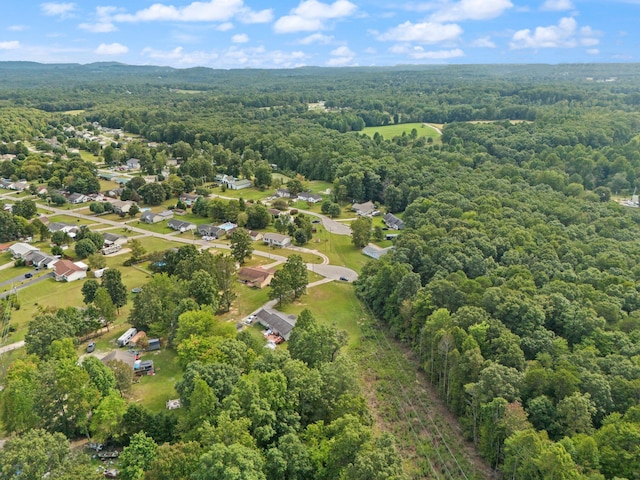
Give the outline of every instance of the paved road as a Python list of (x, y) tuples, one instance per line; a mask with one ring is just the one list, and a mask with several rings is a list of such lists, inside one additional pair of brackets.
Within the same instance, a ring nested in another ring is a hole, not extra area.
[[(38, 283), (45, 280), (53, 278), (54, 276), (53, 271), (45, 274), (38, 277), (34, 277), (25, 282), (18, 286), (16, 286), (16, 290), (19, 291), (23, 289)], [(8, 291), (0, 294), (0, 299), (2, 299), (13, 293), (13, 289)], [(20, 281), (24, 280), (24, 278), (21, 274)], [(8, 282), (4, 282), (5, 285)]]
[(307, 269), (319, 274), (329, 279), (338, 280), (342, 277), (346, 278), (350, 281), (354, 281), (358, 278), (358, 274), (354, 271), (346, 267), (338, 266), (334, 265), (318, 264), (307, 264)]
[(23, 347), (25, 343), (24, 341), (20, 341), (12, 344), (10, 344), (0, 348), (0, 355)]

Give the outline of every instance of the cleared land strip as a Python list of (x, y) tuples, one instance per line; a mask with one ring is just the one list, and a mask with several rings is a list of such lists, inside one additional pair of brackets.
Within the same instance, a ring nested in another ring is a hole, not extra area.
[(368, 402), (375, 414), (378, 427), (395, 435), (399, 449), (406, 460), (405, 469), (411, 478), (479, 480), (496, 478), (493, 472), (477, 454), (470, 443), (465, 440), (454, 416), (448, 412), (424, 376), (417, 371), (417, 363), (407, 356), (401, 345), (391, 339), (376, 321), (371, 321), (362, 327), (364, 333), (361, 345), (352, 353), (360, 365), (364, 391)]

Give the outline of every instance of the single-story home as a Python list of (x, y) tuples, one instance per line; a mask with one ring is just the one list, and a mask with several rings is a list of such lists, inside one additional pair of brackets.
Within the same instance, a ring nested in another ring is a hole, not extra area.
[(248, 232), (253, 242), (254, 241), (262, 240), (263, 236), (260, 232), (252, 230)]
[(277, 189), (275, 193), (275, 196), (281, 198), (290, 198), (291, 196), (291, 194), (289, 190), (285, 188), (279, 188), (281, 189)]
[(25, 255), (24, 260), (27, 265), (30, 265), (37, 269), (44, 268), (52, 268), (59, 259), (54, 256), (48, 255), (38, 250), (29, 252)]
[(78, 204), (85, 203), (89, 201), (89, 197), (80, 193), (73, 193), (69, 195), (68, 194), (67, 200), (69, 203), (74, 204)]
[(197, 233), (201, 236), (213, 237), (213, 238), (217, 239), (225, 235), (226, 231), (218, 226), (210, 224), (202, 224), (197, 226)]
[(165, 211), (158, 213), (147, 211), (142, 214), (140, 220), (145, 223), (151, 224), (158, 223), (165, 220), (169, 220), (173, 218), (173, 211), (169, 210), (165, 210)]
[(383, 218), (385, 224), (388, 228), (396, 230), (401, 230), (405, 228), (405, 224), (403, 220), (390, 213), (386, 213)]
[(285, 247), (291, 244), (291, 238), (288, 236), (276, 233), (266, 233), (263, 237), (263, 243), (273, 246), (280, 247)]
[(172, 229), (181, 232), (181, 233), (194, 230), (197, 228), (196, 224), (176, 219), (172, 219), (166, 224)]
[(129, 158), (131, 159), (127, 160), (126, 165), (129, 169), (139, 169), (140, 167), (140, 160), (136, 158)]
[(319, 202), (322, 201), (323, 197), (317, 194), (311, 193), (313, 192), (303, 192), (298, 195), (298, 200), (304, 201), (310, 203), (314, 203), (314, 204)]
[(104, 243), (107, 247), (114, 244), (123, 245), (127, 243), (128, 239), (126, 236), (113, 233), (105, 232), (107, 233), (103, 233)]
[(370, 217), (374, 215), (377, 211), (377, 210), (373, 202), (369, 201), (363, 203), (355, 203), (352, 205), (352, 209), (357, 215), (361, 216)]
[(393, 246), (385, 248), (381, 248), (371, 244), (361, 250), (363, 254), (372, 258), (378, 260), (384, 255), (396, 247)]
[(252, 182), (250, 180), (246, 179), (239, 179), (241, 180), (236, 180), (228, 184), (228, 188), (232, 190), (238, 190), (248, 188), (252, 186)]
[(62, 259), (54, 264), (54, 275), (56, 281), (65, 281), (69, 282), (81, 279), (87, 277), (87, 269), (86, 265), (80, 262), (75, 263), (69, 260)]
[(296, 315), (288, 315), (273, 309), (265, 309), (263, 308), (255, 315), (259, 323), (267, 328), (271, 329), (274, 333), (278, 334), (286, 340), (288, 340), (293, 329), (296, 323)]
[(11, 254), (14, 259), (24, 259), (26, 255), (31, 252), (38, 251), (38, 248), (26, 243), (16, 243), (8, 248)]
[(238, 272), (238, 280), (243, 283), (252, 287), (261, 289), (269, 285), (272, 278), (276, 270), (257, 267), (241, 267)]
[(114, 213), (119, 214), (128, 214), (130, 210), (134, 203), (135, 202), (129, 201), (114, 200), (114, 201), (109, 202), (113, 205)]
[(184, 193), (180, 195), (179, 200), (189, 207), (191, 207), (197, 200), (197, 199), (201, 197), (201, 195), (186, 193)]

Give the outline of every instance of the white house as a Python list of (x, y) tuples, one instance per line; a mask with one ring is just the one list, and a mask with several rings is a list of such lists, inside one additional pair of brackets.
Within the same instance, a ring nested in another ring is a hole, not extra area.
[(352, 209), (357, 215), (361, 216), (370, 217), (375, 215), (377, 211), (375, 205), (370, 201), (361, 204), (355, 203), (352, 205)]
[(155, 213), (150, 211), (146, 211), (141, 215), (140, 220), (145, 223), (152, 224), (161, 222), (165, 220), (169, 220), (173, 218), (174, 213), (170, 210), (166, 210), (159, 213)]
[(197, 228), (196, 224), (176, 219), (172, 219), (166, 224), (171, 228), (182, 233), (189, 231), (195, 230)]
[(7, 249), (11, 252), (13, 259), (24, 259), (26, 255), (31, 252), (38, 251), (38, 248), (35, 247), (26, 243), (16, 243)]
[(276, 233), (265, 233), (263, 237), (263, 242), (271, 246), (280, 247), (285, 247), (291, 244), (291, 238), (288, 236)]
[(250, 180), (246, 179), (242, 179), (240, 180), (236, 180), (228, 184), (228, 188), (232, 190), (238, 190), (247, 188), (251, 187), (252, 184)]
[(56, 281), (65, 281), (69, 282), (81, 279), (87, 277), (87, 270), (86, 266), (80, 262), (75, 263), (69, 260), (62, 259), (54, 264), (54, 275)]
[(80, 193), (71, 193), (67, 198), (68, 202), (72, 204), (80, 204), (89, 201), (89, 197)]
[(319, 202), (322, 201), (322, 196), (315, 194), (311, 192), (303, 192), (298, 195), (298, 200), (304, 201), (310, 203), (314, 203), (314, 204)]
[(140, 160), (136, 158), (132, 158), (128, 160), (127, 160), (126, 164), (128, 168), (133, 170), (135, 169), (139, 169), (140, 167)]

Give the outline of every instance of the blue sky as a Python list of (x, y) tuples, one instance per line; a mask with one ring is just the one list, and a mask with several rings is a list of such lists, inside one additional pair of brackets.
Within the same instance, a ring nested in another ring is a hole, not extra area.
[(114, 61), (132, 64), (167, 65), (182, 68), (197, 66), (220, 68), (289, 68), (307, 65), (324, 66), (473, 63), (639, 62), (640, 55), (640, 0), (328, 0), (213, 0), (209, 1), (85, 0), (74, 2), (40, 2), (29, 0), (4, 1), (0, 25), (0, 60), (28, 60), (48, 63)]

